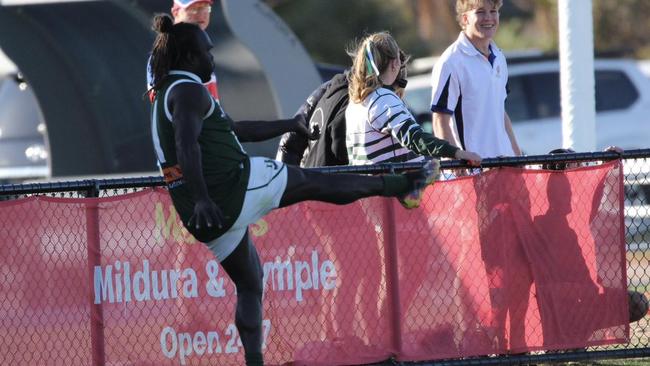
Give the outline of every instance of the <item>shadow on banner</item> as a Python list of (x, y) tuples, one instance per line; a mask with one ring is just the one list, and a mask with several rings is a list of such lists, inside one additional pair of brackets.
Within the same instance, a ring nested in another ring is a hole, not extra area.
[[(338, 365), (380, 361), (393, 356), (404, 362), (623, 343), (629, 339), (623, 229), (621, 162), (561, 172), (508, 168), (494, 169), (480, 175), (438, 183), (427, 190), (421, 209), (406, 211), (393, 199), (375, 198), (344, 206), (308, 202), (272, 212), (250, 228), (260, 252), (265, 274), (264, 357), (269, 364), (300, 363)], [(137, 193), (102, 199), (76, 199), (37, 197), (0, 202), (0, 292), (0, 364), (90, 364), (97, 346), (89, 339), (101, 339), (106, 362), (145, 365), (237, 365), (243, 363), (243, 350), (233, 323), (235, 289), (208, 249), (183, 230), (165, 190), (151, 189)], [(85, 213), (92, 208), (97, 210), (99, 266), (88, 259), (87, 234), (93, 224)], [(89, 310), (100, 306), (101, 316)], [(25, 351), (46, 348), (48, 353)]]

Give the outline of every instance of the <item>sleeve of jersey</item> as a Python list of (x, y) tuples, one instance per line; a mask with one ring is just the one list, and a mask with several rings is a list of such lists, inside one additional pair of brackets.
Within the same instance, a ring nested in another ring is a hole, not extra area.
[(511, 89), (510, 91), (509, 81), (508, 83), (509, 77), (507, 65), (504, 58), (503, 66), (502, 69), (505, 74), (506, 82), (505, 89), (504, 102), (506, 101), (508, 96), (509, 96)]
[(450, 144), (444, 140), (438, 139), (429, 133), (424, 132), (419, 124), (418, 124), (401, 99), (392, 93), (391, 95), (381, 96), (369, 111), (369, 120), (374, 129), (386, 134), (390, 134), (404, 147), (421, 155), (436, 157), (448, 157), (453, 158), (458, 148)]
[(300, 106), (295, 115), (299, 114), (303, 114), (306, 120), (309, 121), (313, 112), (315, 107), (323, 96), (329, 85), (331, 81), (327, 81), (322, 84), (316, 89), (311, 93), (304, 103)]
[(286, 133), (282, 136), (276, 156), (276, 160), (282, 161), (282, 162), (294, 165), (299, 165), (303, 157), (305, 150), (307, 147), (308, 143), (307, 139), (294, 132)]
[(456, 108), (460, 94), (460, 86), (458, 76), (448, 60), (444, 62), (437, 62), (434, 67), (432, 73), (432, 92), (431, 111), (434, 112), (449, 114), (453, 114)]

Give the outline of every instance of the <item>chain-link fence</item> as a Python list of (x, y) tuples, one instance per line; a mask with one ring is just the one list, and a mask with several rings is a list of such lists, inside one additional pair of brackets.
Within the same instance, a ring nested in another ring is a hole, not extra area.
[[(404, 210), (395, 199), (370, 198), (345, 206), (308, 202), (277, 210), (250, 227), (263, 262), (265, 279), (264, 353), (268, 364), (313, 364), (317, 365), (422, 363), (427, 364), (510, 364), (649, 356), (647, 313), (650, 206), (650, 149), (624, 152), (622, 164), (615, 153), (589, 153), (485, 160), (481, 171), (456, 179), (438, 182), (427, 190), (419, 210)], [(10, 365), (172, 365), (243, 364), (243, 352), (233, 321), (235, 290), (207, 248), (194, 240), (182, 227), (167, 195), (158, 176), (140, 179), (102, 180), (0, 186), (0, 346), (0, 363)], [(417, 167), (417, 163), (363, 167), (319, 168), (328, 172), (380, 173)], [(460, 174), (460, 162), (444, 162), (445, 173)]]

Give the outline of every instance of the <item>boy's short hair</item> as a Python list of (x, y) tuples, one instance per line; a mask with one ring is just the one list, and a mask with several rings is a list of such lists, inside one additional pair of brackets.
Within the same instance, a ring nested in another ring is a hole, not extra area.
[(461, 16), (466, 12), (478, 8), (484, 4), (488, 4), (493, 6), (499, 8), (503, 5), (503, 0), (456, 0), (456, 11), (457, 19), (458, 23), (462, 25), (461, 22)]
[[(549, 170), (563, 170), (567, 169), (569, 163), (565, 162), (560, 162), (558, 163), (546, 163), (542, 165), (542, 169)], [(549, 151), (549, 155), (565, 154), (574, 153), (576, 152), (572, 149), (568, 148), (560, 148)]]

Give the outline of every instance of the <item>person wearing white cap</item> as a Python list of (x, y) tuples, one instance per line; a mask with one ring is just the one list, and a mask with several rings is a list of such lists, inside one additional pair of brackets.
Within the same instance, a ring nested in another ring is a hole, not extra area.
[(196, 24), (203, 30), (205, 31), (209, 24), (210, 21), (211, 7), (214, 1), (210, 0), (174, 0), (171, 12), (175, 23), (183, 22)]
[[(171, 9), (171, 13), (175, 24), (183, 22), (195, 24), (205, 31), (209, 24), (213, 1), (211, 0), (173, 0), (173, 5)], [(149, 58), (147, 65), (147, 92), (151, 103), (155, 98), (155, 94), (153, 88), (155, 83), (153, 79), (153, 75), (151, 71), (151, 59)], [(218, 84), (215, 72), (213, 71), (210, 80), (204, 84), (212, 96), (219, 102)]]

